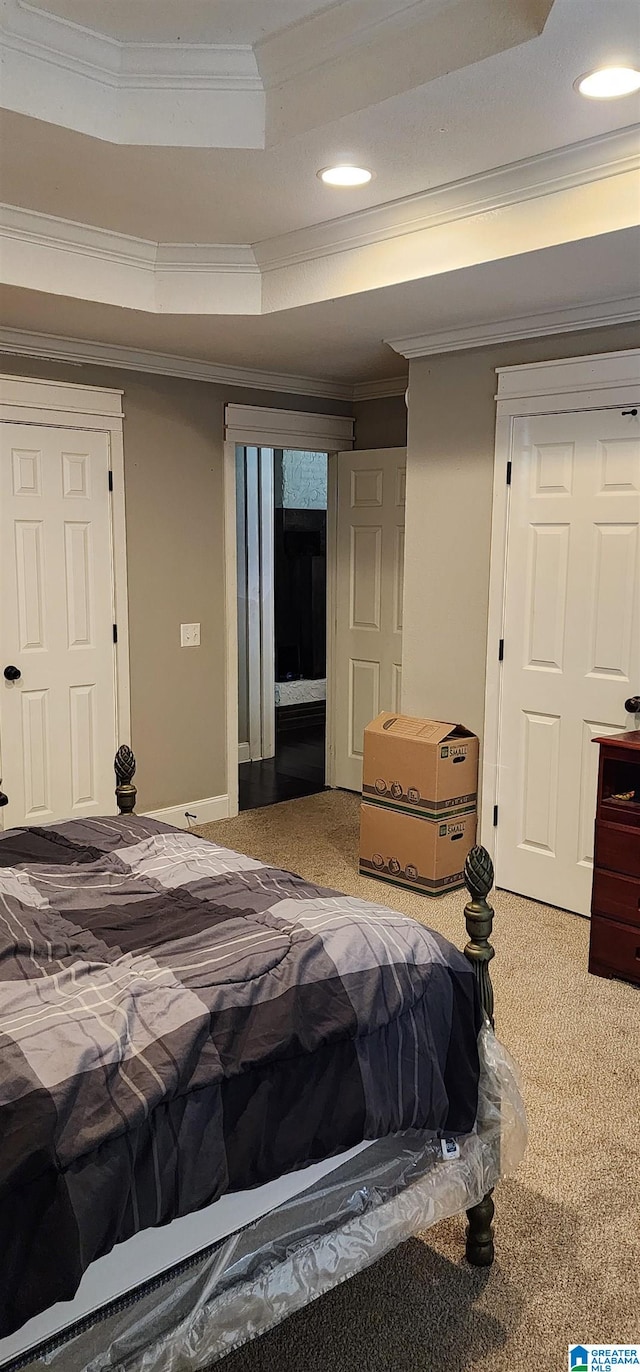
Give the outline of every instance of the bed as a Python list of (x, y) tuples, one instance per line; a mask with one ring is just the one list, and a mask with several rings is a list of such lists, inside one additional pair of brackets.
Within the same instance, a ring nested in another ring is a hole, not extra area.
[(491, 861), (484, 849), (472, 849), (465, 868), (467, 944), (463, 956), (438, 934), (388, 908), (350, 898), (135, 813), (134, 756), (125, 746), (116, 756), (118, 816), (5, 831), (0, 843), (0, 1367), (45, 1366), (67, 1372), (203, 1368), (440, 1218), (467, 1210), (466, 1258), (481, 1267), (494, 1260), (492, 1187), (519, 1163), (527, 1139), (517, 1070), (493, 1033)]

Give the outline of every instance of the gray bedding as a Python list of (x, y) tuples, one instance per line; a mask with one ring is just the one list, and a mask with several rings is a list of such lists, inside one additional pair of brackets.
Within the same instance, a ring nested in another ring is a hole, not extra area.
[(405, 1130), (467, 1134), (477, 1117), (479, 1066), (477, 1038), (482, 1019), (474, 973), (463, 955), (435, 933), (389, 909), (335, 893), (149, 819), (124, 816), (0, 834), (0, 1335), (6, 1335), (57, 1300), (72, 1298), (89, 1263), (140, 1230), (194, 1211), (227, 1192), (251, 1187), (361, 1142)]

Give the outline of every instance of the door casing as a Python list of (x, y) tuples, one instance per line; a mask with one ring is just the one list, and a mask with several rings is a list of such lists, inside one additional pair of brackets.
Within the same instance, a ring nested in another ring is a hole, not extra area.
[(230, 818), (238, 814), (238, 675), (236, 485), (236, 444), (253, 445), (269, 449), (279, 448), (326, 452), (328, 456), (327, 572), (327, 714), (326, 772), (327, 784), (331, 785), (332, 758), (330, 684), (335, 595), (335, 488), (337, 480), (337, 453), (353, 446), (353, 417), (229, 404), (225, 408), (225, 434), (223, 472), (225, 613), (226, 623), (226, 758), (228, 811)]
[[(240, 525), (244, 522), (242, 550), (247, 566), (242, 571), (237, 557), (238, 594), (246, 590), (246, 648), (247, 728), (244, 740), (239, 734), (239, 762), (255, 761), (272, 757), (275, 752), (275, 668), (273, 567), (274, 545), (274, 450), (254, 445), (236, 445), (236, 463), (242, 452), (242, 499), (238, 501), (238, 465), (236, 469), (237, 554), (240, 543)], [(239, 615), (239, 635), (242, 626)]]
[[(0, 376), (0, 422), (99, 432), (108, 434), (113, 486), (111, 508), (111, 532), (113, 613), (118, 632), (115, 648), (116, 721), (118, 744), (131, 743), (130, 681), (124, 467), (122, 390), (81, 385), (36, 378), (5, 374)], [(1, 745), (2, 741), (2, 720), (0, 714), (0, 777), (2, 773)], [(0, 809), (0, 828), (3, 828), (3, 811)]]
[(496, 369), (498, 380), (491, 541), (484, 732), (482, 755), (480, 841), (494, 858), (496, 884), (500, 885), (499, 824), (494, 827), (494, 809), (498, 798), (503, 668), (499, 656), (499, 644), (503, 636), (510, 506), (507, 478), (508, 465), (513, 459), (514, 421), (523, 417), (609, 408), (625, 405), (640, 405), (640, 348), (625, 351)]

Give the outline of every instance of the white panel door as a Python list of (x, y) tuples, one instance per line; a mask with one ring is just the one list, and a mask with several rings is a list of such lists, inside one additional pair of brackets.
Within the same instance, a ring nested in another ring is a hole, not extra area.
[(109, 472), (109, 434), (5, 422), (0, 425), (0, 639), (2, 658), (0, 670), (15, 666), (21, 675), (14, 682), (0, 676), (0, 717), (3, 787), (10, 799), (1, 816), (5, 825), (44, 824), (58, 819), (113, 811), (113, 757), (117, 745)]
[(625, 699), (640, 692), (640, 421), (636, 411), (616, 409), (540, 416), (515, 421), (508, 542), (498, 796), (497, 867), (499, 885), (585, 915), (590, 907), (598, 750), (592, 739), (626, 728)]
[(400, 711), (401, 697), (402, 630), (406, 454), (404, 448), (339, 453), (338, 460), (337, 522), (336, 527), (337, 574), (335, 596), (336, 625), (334, 669), (334, 784), (345, 789), (361, 790), (363, 729), (381, 710)]

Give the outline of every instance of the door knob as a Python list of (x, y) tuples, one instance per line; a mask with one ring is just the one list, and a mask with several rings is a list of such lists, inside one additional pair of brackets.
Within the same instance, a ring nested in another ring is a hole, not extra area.
[(4, 676), (6, 680), (11, 682), (19, 680), (21, 676), (21, 672), (20, 669), (13, 665), (7, 665), (4, 670)]
[(630, 713), (636, 713), (640, 712), (640, 696), (634, 696), (629, 698), (625, 702), (625, 710)]

